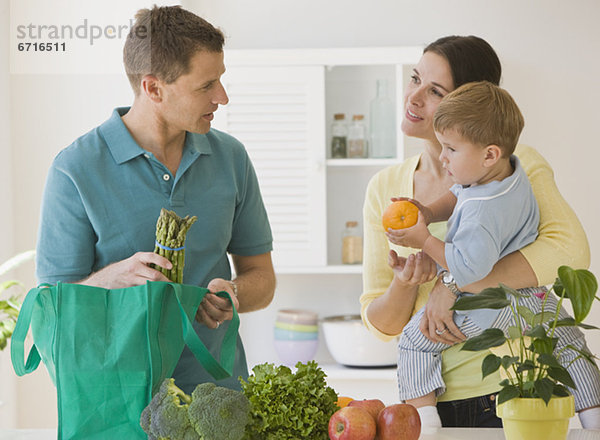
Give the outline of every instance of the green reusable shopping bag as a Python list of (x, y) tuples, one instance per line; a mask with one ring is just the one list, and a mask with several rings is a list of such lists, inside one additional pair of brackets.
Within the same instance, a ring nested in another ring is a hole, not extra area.
[[(107, 289), (74, 284), (43, 285), (29, 291), (23, 303), (11, 342), (11, 358), (15, 372), (20, 376), (32, 372), (43, 361), (57, 389), (58, 423), (58, 439), (120, 439), (147, 439), (139, 424), (140, 414), (164, 379), (171, 375), (186, 344), (207, 371), (217, 380), (231, 376), (234, 364), (239, 318), (235, 309), (221, 346), (220, 362), (209, 352), (192, 327), (192, 321), (199, 305), (208, 290), (200, 287), (166, 282), (148, 282), (144, 285), (120, 289)], [(24, 341), (31, 325), (34, 343), (25, 362)], [(227, 292), (219, 292), (218, 295), (232, 300)]]

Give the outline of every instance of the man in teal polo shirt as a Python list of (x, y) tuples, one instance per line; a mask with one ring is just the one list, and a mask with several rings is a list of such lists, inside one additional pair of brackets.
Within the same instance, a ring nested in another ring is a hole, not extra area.
[[(119, 288), (168, 279), (149, 264), (170, 268), (170, 261), (154, 253), (155, 226), (161, 207), (173, 210), (181, 216), (196, 215), (199, 219), (187, 235), (184, 283), (207, 287), (212, 292), (225, 290), (230, 293), (239, 312), (247, 312), (266, 307), (274, 297), (275, 277), (271, 260), (272, 236), (254, 169), (242, 144), (227, 134), (211, 129), (209, 125), (218, 106), (227, 104), (228, 98), (219, 78), (224, 74), (222, 33), (201, 18), (179, 7), (156, 7), (139, 11), (124, 48), (124, 65), (135, 94), (131, 108), (117, 108), (105, 123), (79, 138), (56, 157), (49, 171), (43, 198), (37, 250), (37, 275), (39, 282), (74, 282), (107, 288)], [(232, 319), (232, 309), (227, 301), (209, 293), (196, 314), (195, 329), (209, 348), (222, 339), (221, 322)], [(188, 393), (199, 383), (213, 380), (186, 348), (173, 375), (178, 385)], [(248, 375), (242, 343), (238, 337), (238, 353), (233, 376), (217, 384), (239, 389), (238, 377)], [(236, 277), (232, 282), (228, 253), (235, 267)]]

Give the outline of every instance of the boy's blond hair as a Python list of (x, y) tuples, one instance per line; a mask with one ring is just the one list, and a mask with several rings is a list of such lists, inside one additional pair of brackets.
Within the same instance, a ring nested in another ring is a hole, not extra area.
[(497, 145), (502, 151), (502, 157), (508, 157), (513, 153), (524, 125), (524, 118), (516, 103), (507, 91), (487, 81), (467, 83), (445, 96), (441, 102), (434, 116), (434, 130), (441, 133), (447, 130), (453, 130), (473, 144), (482, 146)]
[(140, 81), (144, 75), (151, 74), (168, 84), (174, 82), (179, 76), (188, 72), (192, 56), (198, 51), (204, 51), (216, 53), (223, 51), (224, 39), (223, 33), (205, 20), (198, 16), (178, 6), (171, 6), (159, 7), (155, 5), (152, 9), (142, 9), (137, 12), (134, 23), (130, 30), (124, 46), (123, 57), (126, 73), (136, 96), (140, 91)]

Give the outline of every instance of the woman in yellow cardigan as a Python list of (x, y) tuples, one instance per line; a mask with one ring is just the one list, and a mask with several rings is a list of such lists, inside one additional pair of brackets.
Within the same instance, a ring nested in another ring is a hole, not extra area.
[[(456, 297), (440, 279), (435, 279), (436, 265), (427, 255), (412, 249), (395, 246), (388, 241), (381, 224), (381, 217), (391, 198), (401, 196), (414, 198), (427, 205), (449, 189), (452, 182), (438, 159), (441, 149), (433, 130), (433, 116), (442, 97), (466, 82), (486, 80), (499, 85), (501, 74), (501, 63), (492, 47), (480, 37), (449, 36), (441, 38), (427, 46), (414, 71), (405, 93), (402, 129), (406, 135), (424, 140), (424, 153), (408, 159), (401, 164), (386, 168), (374, 176), (368, 185), (364, 207), (364, 259), (363, 292), (360, 299), (362, 318), (369, 330), (382, 339), (389, 340), (399, 334), (414, 312), (426, 304), (426, 312), (420, 327), (424, 334), (435, 342), (458, 343), (464, 338), (454, 323), (450, 309)], [(585, 233), (576, 215), (558, 191), (551, 167), (537, 151), (530, 147), (519, 145), (515, 152), (530, 180), (540, 211), (539, 235), (535, 242), (501, 259), (486, 278), (467, 286), (457, 286), (461, 291), (478, 292), (487, 287), (495, 287), (501, 282), (514, 288), (552, 284), (559, 265), (568, 265), (574, 268), (588, 268), (590, 260), (589, 247)], [(438, 398), (438, 410), (444, 426), (502, 426), (495, 414), (495, 393), (499, 391), (500, 373), (481, 378), (481, 362), (488, 352), (460, 352), (460, 345), (455, 345), (443, 352), (442, 374), (448, 390)], [(590, 402), (581, 409), (597, 408), (579, 413), (584, 427), (592, 427), (600, 421), (598, 396), (590, 396)], [(440, 222), (428, 226), (433, 235), (443, 240), (446, 232), (446, 222)], [(593, 421), (585, 420), (586, 413)]]

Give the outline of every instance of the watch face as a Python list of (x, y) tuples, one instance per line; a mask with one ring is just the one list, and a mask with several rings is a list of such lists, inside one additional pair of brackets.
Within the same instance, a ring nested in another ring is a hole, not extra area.
[(445, 272), (443, 276), (443, 282), (446, 283), (454, 283), (454, 279), (451, 273), (447, 272)]

